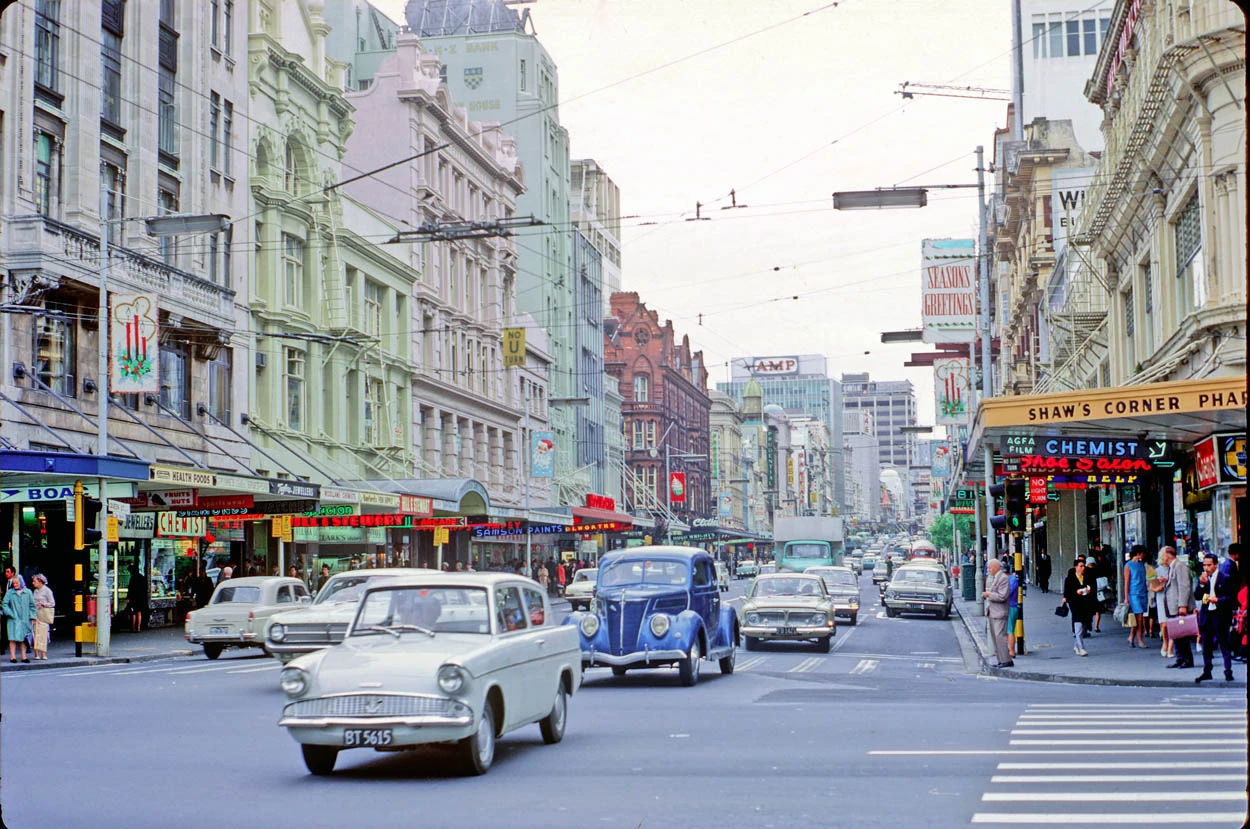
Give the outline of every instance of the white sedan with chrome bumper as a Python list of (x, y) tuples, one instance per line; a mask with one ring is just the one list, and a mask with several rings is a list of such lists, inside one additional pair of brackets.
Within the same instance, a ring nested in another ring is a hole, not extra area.
[(754, 650), (759, 642), (780, 640), (801, 641), (815, 640), (821, 650), (828, 653), (836, 630), (835, 609), (821, 576), (792, 573), (762, 574), (756, 578), (740, 612), (741, 628), (747, 650)]
[(493, 761), (498, 737), (537, 722), (546, 743), (560, 742), (564, 734), (568, 700), (581, 684), (581, 656), (575, 628), (553, 625), (544, 590), (533, 580), (509, 574), (459, 573), (386, 579), (367, 586), (342, 643), (293, 660), (282, 670), (280, 684), (288, 699), (279, 722), (301, 746), (305, 763), (311, 774), (331, 774), (340, 751), (354, 747), (397, 752), (435, 743), (453, 743), (467, 773), (484, 774)]

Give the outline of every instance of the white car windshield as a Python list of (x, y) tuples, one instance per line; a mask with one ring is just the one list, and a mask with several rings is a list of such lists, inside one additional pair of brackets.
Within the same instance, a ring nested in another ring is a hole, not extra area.
[(227, 603), (259, 603), (261, 598), (261, 589), (256, 586), (226, 586), (221, 588), (213, 598), (212, 604)]
[(402, 586), (369, 591), (361, 603), (351, 633), (352, 637), (385, 634), (400, 635), (408, 631), (428, 634), (450, 633), (490, 634), (490, 622), (486, 589), (473, 587), (424, 586)]
[(940, 585), (944, 583), (942, 571), (935, 569), (926, 568), (903, 568), (896, 572), (894, 579), (900, 581), (907, 581)]
[(612, 587), (635, 584), (653, 584), (686, 585), (690, 568), (685, 562), (668, 560), (644, 560), (634, 559), (614, 562), (602, 568), (599, 574), (598, 583), (600, 587)]
[(855, 577), (854, 573), (848, 571), (832, 570), (822, 570), (814, 571), (810, 569), (806, 572), (813, 572), (822, 577), (827, 585), (838, 584), (856, 586), (858, 583)]
[(817, 596), (822, 595), (821, 585), (816, 579), (806, 578), (771, 578), (758, 580), (754, 586), (752, 596), (756, 597), (769, 596), (787, 596), (791, 595), (808, 596)]

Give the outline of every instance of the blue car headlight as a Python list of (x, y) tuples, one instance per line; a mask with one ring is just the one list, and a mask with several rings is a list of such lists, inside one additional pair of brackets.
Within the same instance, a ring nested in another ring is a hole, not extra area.
[(593, 638), (597, 632), (600, 626), (600, 622), (598, 616), (591, 614), (584, 615), (579, 623), (579, 629), (585, 638)]
[(670, 618), (667, 614), (657, 613), (651, 617), (650, 626), (651, 631), (656, 638), (661, 638), (665, 636), (671, 627), (671, 622)]

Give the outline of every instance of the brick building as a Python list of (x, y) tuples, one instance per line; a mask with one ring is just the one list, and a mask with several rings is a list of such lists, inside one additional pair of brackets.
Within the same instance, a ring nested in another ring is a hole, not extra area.
[(657, 312), (648, 309), (635, 292), (611, 293), (609, 318), (605, 320), (604, 360), (606, 373), (618, 379), (622, 396), (622, 426), (625, 438), (626, 498), (632, 509), (663, 516), (669, 504), (664, 470), (685, 473), (685, 500), (671, 503), (674, 518), (687, 523), (692, 518), (713, 516), (710, 488), (709, 447), (711, 401), (708, 394), (708, 375), (701, 352), (691, 352), (688, 335), (678, 338), (669, 319), (660, 325)]

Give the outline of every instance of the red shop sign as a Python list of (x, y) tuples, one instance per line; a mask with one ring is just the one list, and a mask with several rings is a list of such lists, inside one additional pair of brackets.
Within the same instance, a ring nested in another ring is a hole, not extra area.
[(1219, 483), (1219, 469), (1217, 461), (1216, 444), (1216, 439), (1213, 435), (1195, 444), (1195, 470), (1198, 489), (1204, 489), (1214, 486)]

